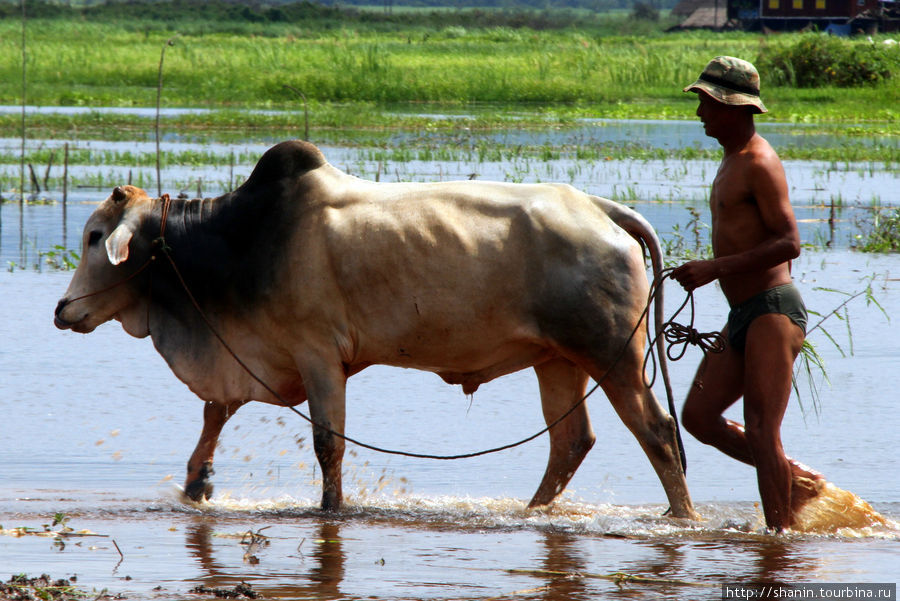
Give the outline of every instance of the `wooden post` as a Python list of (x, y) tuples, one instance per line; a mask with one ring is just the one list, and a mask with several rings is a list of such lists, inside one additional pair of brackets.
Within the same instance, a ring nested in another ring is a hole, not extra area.
[(68, 172), (69, 150), (68, 141), (64, 145), (64, 158), (63, 181), (62, 208), (62, 229), (63, 237), (62, 242), (65, 249), (67, 246), (67, 204)]

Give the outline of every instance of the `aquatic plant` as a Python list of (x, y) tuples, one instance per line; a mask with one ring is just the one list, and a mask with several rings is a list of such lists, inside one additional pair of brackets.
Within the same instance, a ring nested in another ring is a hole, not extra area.
[[(95, 596), (85, 591), (79, 590), (73, 583), (78, 580), (74, 575), (68, 579), (52, 579), (47, 573), (37, 577), (30, 577), (24, 573), (14, 575), (8, 580), (0, 583), (0, 598), (22, 600), (37, 599), (59, 601), (81, 601)], [(104, 591), (96, 596), (96, 600), (105, 599), (113, 599), (113, 595), (108, 595)]]
[(261, 548), (269, 545), (270, 541), (268, 537), (262, 534), (262, 530), (269, 528), (271, 526), (264, 526), (256, 531), (250, 530), (243, 534), (240, 544), (246, 547), (243, 556), (243, 561), (252, 564), (258, 564), (259, 560), (255, 553)]
[(857, 222), (857, 227), (863, 231), (854, 237), (855, 248), (863, 252), (900, 252), (900, 208), (877, 208), (871, 212), (871, 218)]
[(69, 516), (61, 512), (55, 513), (51, 524), (44, 524), (43, 527), (45, 531), (49, 532), (53, 528), (60, 525), (60, 532), (73, 532), (72, 528), (68, 526)]
[(820, 406), (820, 400), (819, 386), (817, 382), (817, 377), (823, 378), (826, 383), (830, 384), (824, 358), (819, 354), (815, 345), (807, 338), (803, 342), (800, 352), (795, 362), (794, 371), (792, 375), (792, 385), (802, 411), (805, 415), (806, 410), (800, 390), (799, 383), (801, 379), (800, 374), (804, 374), (802, 379), (806, 381), (814, 410), (817, 414)]
[(690, 260), (711, 258), (713, 256), (712, 247), (704, 233), (710, 226), (701, 220), (700, 212), (697, 208), (689, 206), (685, 208), (690, 213), (690, 218), (683, 228), (681, 224), (674, 224), (669, 235), (661, 236), (661, 242), (665, 256), (665, 267), (673, 267)]
[(830, 311), (824, 314), (807, 307), (808, 314), (821, 318), (816, 324), (808, 328), (804, 342), (795, 364), (792, 382), (794, 390), (802, 409), (805, 410), (799, 386), (799, 374), (804, 373), (814, 410), (818, 413), (819, 405), (819, 386), (815, 375), (819, 374), (827, 384), (829, 380), (824, 359), (810, 340), (810, 335), (819, 330), (843, 357), (847, 355), (839, 342), (824, 325), (827, 320), (833, 317), (844, 323), (849, 354), (853, 355), (853, 336), (848, 305), (857, 298), (864, 297), (867, 307), (874, 306), (880, 311), (887, 321), (890, 321), (890, 316), (876, 298), (873, 285), (877, 275), (873, 274), (862, 278), (863, 288), (853, 293), (829, 288), (817, 287), (813, 290), (829, 292), (844, 297), (843, 301)]
[(170, 37), (162, 47), (158, 68), (158, 77), (157, 84), (155, 125), (156, 161), (156, 168), (158, 195), (161, 195), (162, 183), (160, 175), (161, 168), (160, 163), (160, 111), (163, 82), (163, 68), (166, 48), (173, 45), (177, 35)]
[(74, 270), (77, 266), (80, 260), (80, 256), (77, 252), (62, 245), (57, 244), (53, 246), (51, 251), (38, 251), (39, 259), (43, 259), (43, 263), (50, 267), (53, 271), (61, 271)]

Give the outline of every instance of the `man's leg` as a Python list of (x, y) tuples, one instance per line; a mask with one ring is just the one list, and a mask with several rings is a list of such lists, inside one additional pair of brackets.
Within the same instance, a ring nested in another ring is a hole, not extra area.
[[(744, 434), (744, 429), (740, 424), (724, 418), (722, 414), (743, 395), (744, 371), (744, 356), (726, 343), (724, 351), (720, 353), (707, 353), (699, 367), (682, 411), (682, 423), (686, 430), (701, 442), (713, 446), (732, 457), (746, 463), (752, 464)], [(727, 342), (727, 329), (721, 333)]]
[(786, 316), (781, 314), (766, 314), (755, 319), (748, 329), (745, 353), (744, 415), (747, 445), (757, 470), (758, 483), (767, 526), (780, 530), (791, 526), (793, 521), (791, 507), (792, 485), (794, 470), (783, 449), (780, 436), (781, 423), (790, 398), (793, 364), (801, 348), (804, 338), (803, 331)]

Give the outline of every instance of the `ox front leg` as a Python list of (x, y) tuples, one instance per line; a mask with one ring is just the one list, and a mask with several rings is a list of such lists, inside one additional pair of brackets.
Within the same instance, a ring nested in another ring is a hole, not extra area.
[(313, 422), (313, 439), (315, 453), (323, 474), (323, 488), (321, 508), (325, 511), (339, 511), (342, 505), (342, 462), (345, 446), (343, 437), (345, 424), (345, 399), (346, 377), (342, 369), (327, 369), (302, 370), (309, 405), (310, 415)]
[(548, 505), (563, 491), (595, 441), (586, 405), (582, 400), (586, 387), (588, 376), (584, 370), (567, 360), (560, 358), (538, 365), (535, 369), (539, 382), (543, 414), (547, 424), (551, 425), (574, 406), (579, 405), (566, 417), (550, 429), (550, 452), (546, 471), (538, 489), (528, 507)]
[(699, 515), (694, 510), (681, 464), (677, 441), (675, 420), (662, 409), (652, 391), (643, 385), (639, 356), (630, 369), (623, 369), (613, 373), (603, 382), (602, 386), (620, 418), (634, 435), (650, 461), (661, 482), (668, 499), (672, 517), (699, 519)]
[(225, 403), (205, 402), (203, 427), (200, 438), (187, 464), (187, 474), (184, 487), (184, 494), (195, 502), (201, 502), (212, 497), (213, 487), (210, 478), (214, 473), (213, 466), (213, 458), (220, 433), (228, 420), (245, 402)]

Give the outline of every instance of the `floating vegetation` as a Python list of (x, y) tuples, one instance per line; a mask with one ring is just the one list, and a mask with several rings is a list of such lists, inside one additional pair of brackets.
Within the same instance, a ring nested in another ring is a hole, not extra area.
[(259, 597), (258, 593), (254, 590), (251, 585), (244, 582), (242, 582), (231, 589), (216, 587), (207, 587), (202, 585), (192, 588), (189, 592), (194, 594), (209, 595), (221, 599), (233, 599), (248, 598), (255, 599)]
[(120, 595), (110, 595), (105, 589), (99, 593), (95, 592), (89, 593), (76, 587), (77, 576), (73, 575), (66, 579), (54, 579), (46, 574), (36, 577), (29, 577), (25, 574), (13, 575), (9, 580), (0, 583), (0, 599), (7, 599), (17, 601), (82, 601), (91, 600), (96, 601), (112, 599), (125, 599)]
[(51, 251), (38, 251), (39, 258), (43, 259), (43, 263), (50, 267), (51, 270), (60, 271), (72, 270), (76, 268), (80, 260), (80, 255), (74, 250), (68, 249), (61, 245), (54, 245)]
[(92, 532), (86, 529), (76, 530), (68, 525), (69, 517), (63, 513), (56, 513), (50, 523), (45, 524), (39, 529), (26, 526), (15, 527), (7, 529), (0, 525), (0, 535), (4, 536), (8, 536), (16, 538), (28, 536), (46, 537), (57, 539), (62, 539), (72, 537), (106, 537), (106, 535), (98, 534)]
[(611, 581), (620, 586), (627, 584), (657, 584), (676, 585), (696, 587), (716, 587), (716, 584), (696, 582), (672, 578), (650, 577), (622, 572), (604, 573), (574, 572), (540, 569), (510, 569), (506, 571), (515, 574), (523, 574), (539, 576), (549, 576), (574, 580), (583, 579), (599, 579)]
[(270, 541), (266, 536), (262, 534), (262, 531), (270, 527), (268, 526), (257, 529), (257, 531), (249, 530), (242, 536), (240, 544), (246, 547), (243, 556), (243, 561), (252, 564), (258, 564), (259, 560), (256, 554), (259, 549), (269, 545)]

